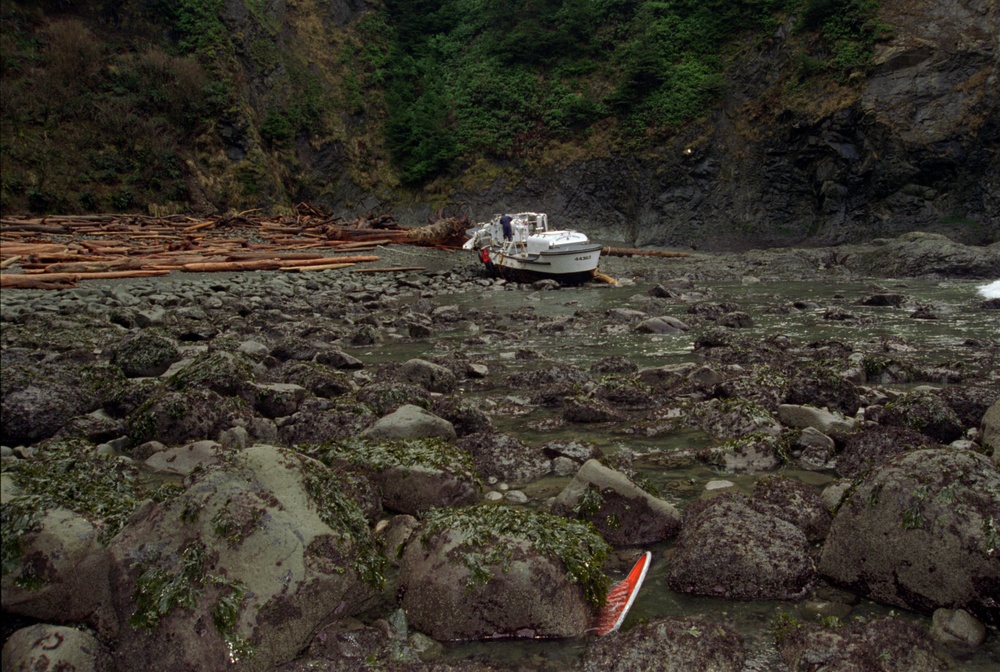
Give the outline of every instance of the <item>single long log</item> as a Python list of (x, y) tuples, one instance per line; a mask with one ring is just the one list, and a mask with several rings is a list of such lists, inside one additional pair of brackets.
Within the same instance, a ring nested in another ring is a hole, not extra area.
[(69, 249), (67, 245), (51, 243), (18, 243), (2, 242), (0, 245), (0, 254), (24, 255), (39, 254), (63, 254), (68, 253)]
[(51, 289), (55, 290), (76, 288), (77, 284), (74, 279), (62, 277), (56, 278), (40, 275), (33, 275), (27, 276), (19, 274), (0, 274), (0, 288), (12, 289), (16, 288), (21, 289)]
[(394, 242), (392, 239), (384, 238), (379, 239), (341, 243), (336, 246), (338, 250), (355, 250), (356, 248), (369, 247), (375, 247), (375, 246), (392, 244)]
[(84, 262), (110, 262), (123, 260), (126, 257), (116, 255), (110, 256), (101, 254), (69, 252), (65, 254), (34, 254), (30, 255), (30, 260), (31, 264), (46, 265), (61, 263)]
[(35, 271), (46, 273), (85, 273), (111, 271), (137, 270), (141, 268), (142, 264), (140, 260), (136, 259), (123, 259), (114, 261), (78, 262), (69, 262), (48, 264), (42, 269)]
[(340, 269), (350, 267), (356, 265), (353, 263), (331, 263), (331, 264), (307, 266), (295, 266), (283, 267), (281, 270), (285, 272), (294, 272), (298, 273), (316, 271), (322, 271)]
[(5, 232), (16, 231), (62, 235), (69, 234), (70, 230), (64, 226), (53, 224), (45, 224), (21, 223), (4, 220), (2, 223)]
[(54, 289), (59, 282), (68, 282), (75, 283), (80, 280), (95, 279), (107, 279), (145, 277), (152, 277), (166, 275), (170, 271), (138, 270), (122, 271), (90, 272), (86, 273), (59, 273), (26, 275), (22, 274), (0, 274), (0, 287), (15, 288), (51, 288), (40, 286), (46, 282), (51, 283)]
[(0, 269), (6, 268), (14, 264), (23, 257), (16, 255), (0, 262)]
[(206, 273), (219, 272), (255, 271), (264, 270), (277, 270), (280, 266), (278, 261), (273, 259), (263, 259), (243, 261), (201, 262), (183, 264), (182, 269), (186, 272), (204, 272)]
[(292, 260), (298, 261), (323, 259), (328, 260), (329, 258), (317, 253), (296, 253), (260, 252), (240, 252), (227, 255), (227, 261), (245, 261), (265, 259)]
[(182, 232), (191, 232), (212, 227), (217, 223), (213, 221), (207, 221), (209, 222), (204, 222), (185, 227), (186, 228), (181, 229)]
[(358, 273), (373, 273), (396, 272), (422, 271), (426, 270), (426, 267), (418, 266), (402, 266), (398, 267), (387, 267), (361, 268), (355, 269), (351, 272)]
[(324, 257), (320, 259), (301, 261), (279, 262), (284, 267), (288, 267), (297, 266), (301, 267), (312, 266), (321, 266), (326, 264), (345, 263), (362, 263), (376, 261), (380, 260), (378, 256), (364, 255), (358, 256), (344, 256)]
[(609, 256), (644, 256), (668, 258), (690, 257), (690, 253), (661, 250), (626, 248), (604, 247), (601, 252), (602, 255)]

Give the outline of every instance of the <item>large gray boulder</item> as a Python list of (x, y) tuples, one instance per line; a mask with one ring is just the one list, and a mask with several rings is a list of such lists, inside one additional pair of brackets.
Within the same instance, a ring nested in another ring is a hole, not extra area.
[(393, 412), (381, 418), (371, 427), (365, 430), (361, 435), (373, 439), (404, 439), (441, 438), (452, 441), (457, 435), (452, 424), (419, 406), (409, 404), (405, 404)]
[(457, 384), (457, 378), (451, 370), (441, 365), (417, 358), (404, 362), (400, 368), (399, 374), (402, 379), (409, 383), (421, 386), (430, 392), (447, 393), (453, 391)]
[(896, 456), (875, 469), (858, 483), (853, 492), (842, 502), (822, 550), (818, 571), (832, 580), (880, 602), (926, 612), (943, 607), (995, 614), (1000, 606), (1000, 564), (997, 560), (1000, 517), (1000, 475), (988, 458), (973, 452), (947, 449), (923, 449)]
[(783, 404), (778, 407), (777, 412), (778, 419), (786, 426), (799, 429), (812, 428), (826, 434), (842, 434), (854, 430), (855, 422), (852, 418), (845, 418), (842, 414), (806, 405)]
[(663, 540), (677, 534), (681, 525), (681, 515), (673, 505), (648, 493), (631, 481), (625, 474), (605, 466), (595, 459), (589, 459), (578, 471), (571, 482), (561, 491), (552, 504), (552, 512), (558, 515), (575, 516), (590, 521), (608, 542), (616, 546), (630, 546), (646, 544)]
[(284, 449), (259, 445), (232, 454), (226, 462), (198, 472), (182, 495), (163, 503), (149, 502), (133, 514), (128, 525), (109, 543), (111, 602), (100, 624), (103, 636), (115, 642), (116, 669), (269, 670), (297, 656), (319, 625), (357, 612), (375, 590), (369, 582), (380, 576), (385, 560), (376, 552), (367, 520), (355, 503), (347, 480), (317, 461)]
[(703, 503), (694, 504), (687, 513), (683, 530), (678, 537), (668, 576), (668, 586), (680, 592), (745, 600), (760, 599), (798, 599), (805, 595), (814, 582), (815, 572), (806, 535), (793, 524), (774, 516), (761, 513), (751, 508), (743, 495), (725, 494)]
[(474, 640), (498, 638), (535, 638), (568, 637), (581, 634), (591, 623), (596, 603), (604, 594), (608, 583), (601, 569), (607, 546), (589, 526), (553, 516), (499, 506), (477, 506), (442, 511), (438, 516), (429, 517), (408, 543), (400, 563), (398, 593), (412, 627), (438, 640)]
[(2, 583), (2, 605), (5, 612), (43, 621), (78, 622), (91, 622), (103, 603), (108, 599), (107, 552), (99, 540), (100, 528), (80, 514), (61, 508), (53, 508), (44, 512), (35, 531), (29, 531), (19, 537), (20, 556), (18, 569), (9, 571), (5, 565)]
[(101, 672), (106, 669), (108, 661), (106, 653), (98, 640), (92, 633), (71, 627), (41, 623), (20, 629), (11, 634), (2, 648), (2, 672)]

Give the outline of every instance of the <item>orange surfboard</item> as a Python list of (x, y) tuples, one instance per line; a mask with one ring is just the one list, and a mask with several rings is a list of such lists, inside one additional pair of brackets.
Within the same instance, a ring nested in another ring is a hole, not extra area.
[(645, 577), (651, 561), (651, 552), (646, 551), (637, 561), (626, 578), (612, 587), (607, 596), (606, 602), (598, 614), (595, 627), (590, 630), (599, 636), (606, 635), (619, 629), (632, 605)]

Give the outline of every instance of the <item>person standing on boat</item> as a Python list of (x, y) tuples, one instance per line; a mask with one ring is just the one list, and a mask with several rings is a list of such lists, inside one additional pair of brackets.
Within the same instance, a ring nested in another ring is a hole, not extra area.
[(503, 235), (504, 240), (512, 240), (512, 219), (509, 215), (505, 214), (499, 220), (502, 227)]

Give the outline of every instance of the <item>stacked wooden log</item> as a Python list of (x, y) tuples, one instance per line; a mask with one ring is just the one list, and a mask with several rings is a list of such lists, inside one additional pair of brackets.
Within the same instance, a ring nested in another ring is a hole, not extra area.
[(454, 249), (461, 246), (467, 221), (464, 217), (444, 218), (424, 228), (404, 229), (389, 215), (366, 214), (349, 222), (328, 215), (308, 204), (300, 204), (291, 216), (264, 217), (253, 211), (205, 218), (183, 216), (99, 215), (51, 216), (40, 218), (9, 216), (0, 218), (0, 271), (18, 269), (20, 273), (0, 272), (0, 287), (55, 288), (73, 287), (77, 281), (92, 278), (116, 278), (164, 275), (173, 271), (204, 272), (279, 270), (298, 272), (343, 268), (379, 260), (377, 256), (359, 254), (392, 244), (417, 244)]

